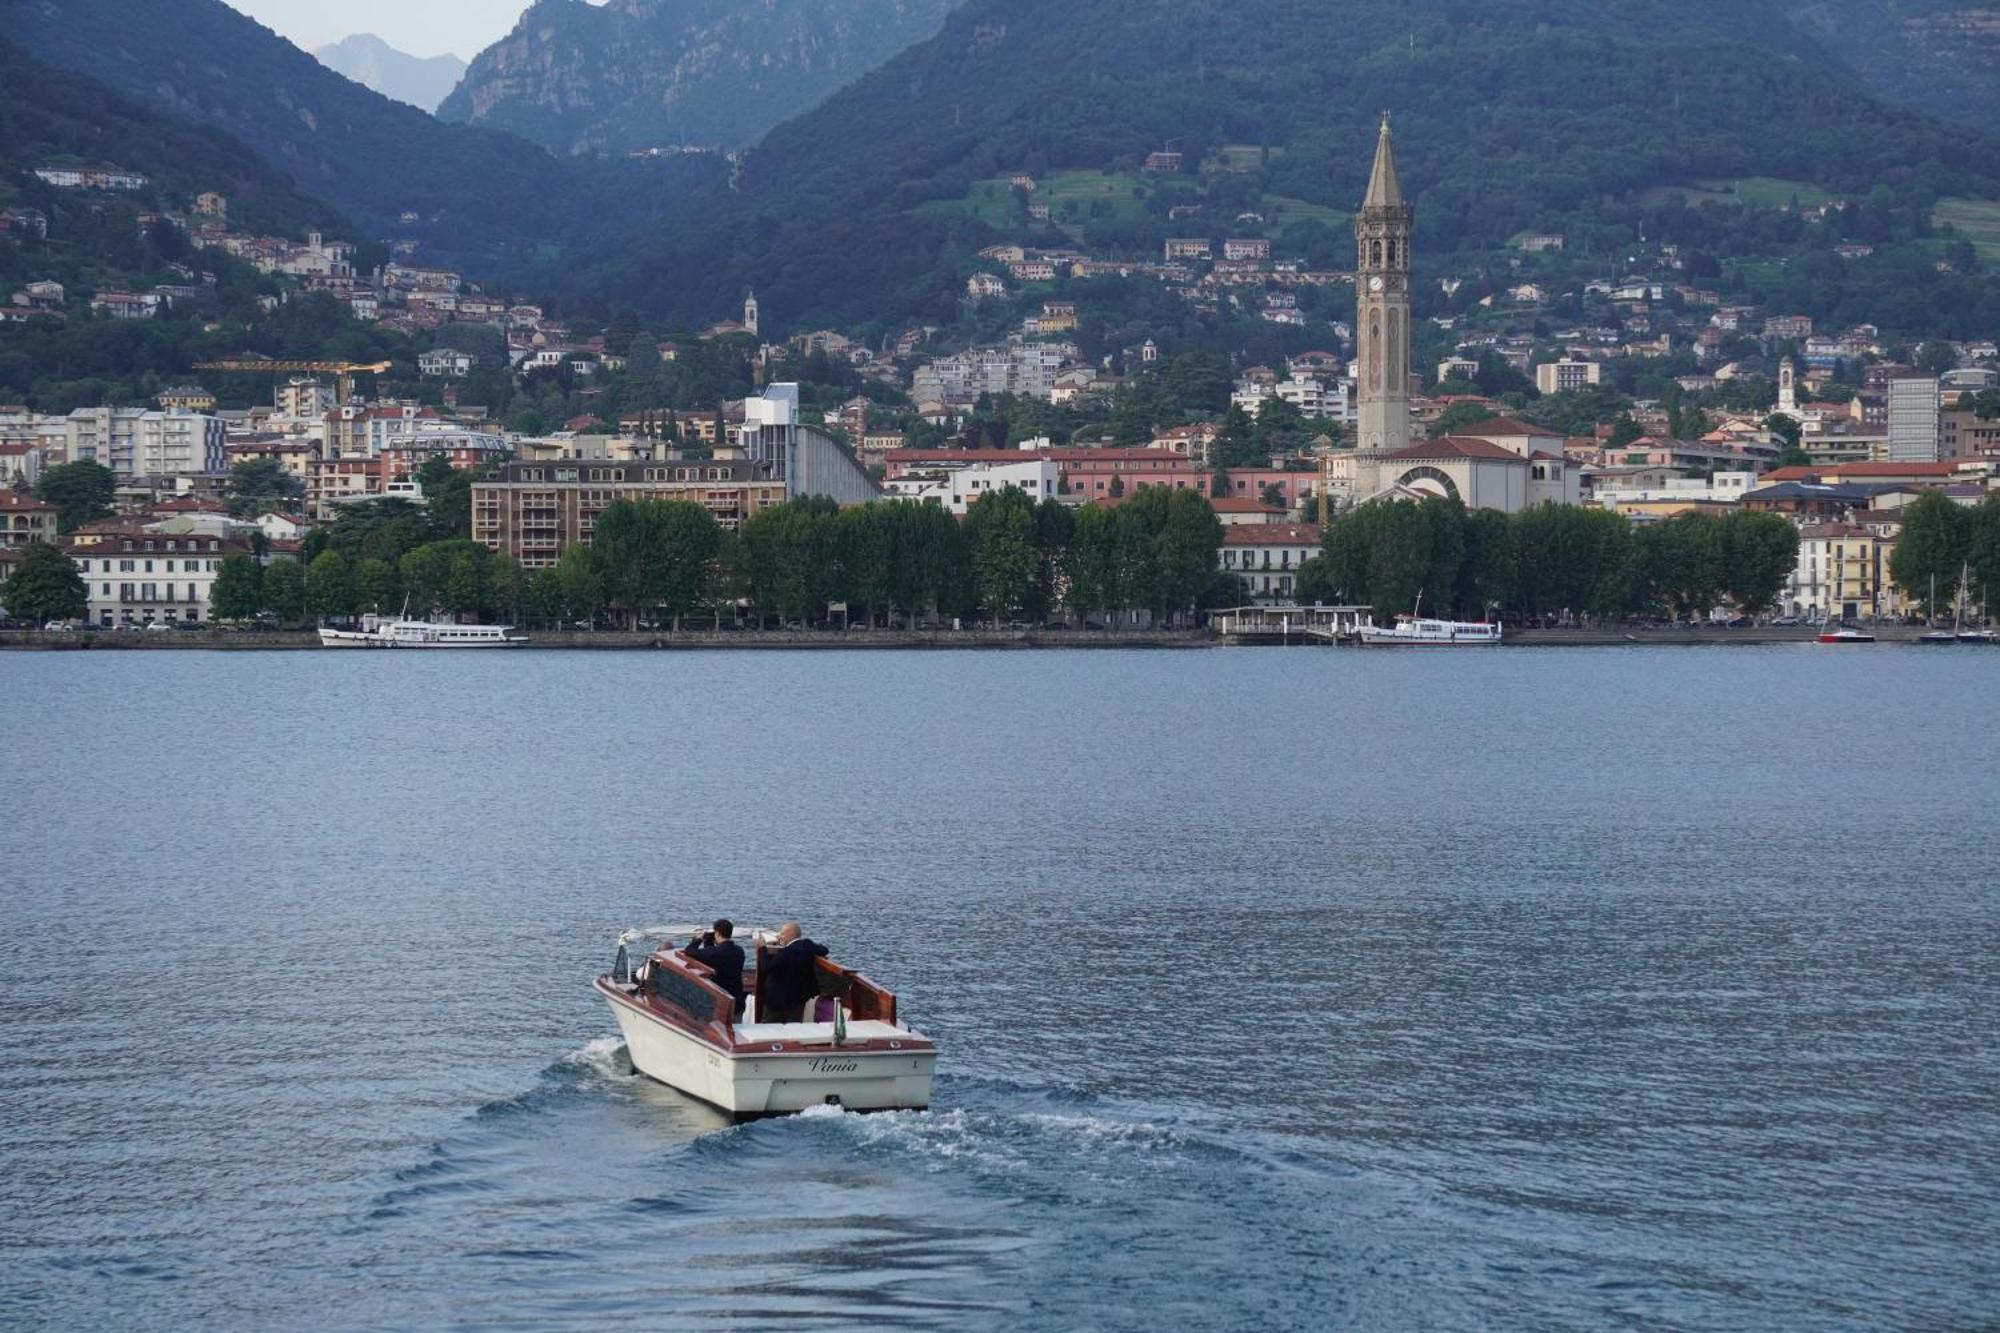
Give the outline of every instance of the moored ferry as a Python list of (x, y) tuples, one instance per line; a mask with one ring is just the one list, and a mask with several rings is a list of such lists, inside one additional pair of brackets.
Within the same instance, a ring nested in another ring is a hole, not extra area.
[(1397, 615), (1393, 627), (1379, 627), (1372, 624), (1361, 626), (1358, 631), (1360, 643), (1366, 646), (1467, 646), (1496, 645), (1502, 642), (1502, 625), (1498, 622), (1460, 622), (1421, 617), (1413, 614)]
[(668, 943), (626, 973), (626, 945), (664, 933), (627, 931), (619, 938), (619, 962), (593, 984), (612, 1009), (636, 1071), (742, 1119), (793, 1113), (828, 1104), (855, 1111), (928, 1108), (938, 1050), (930, 1038), (899, 1022), (896, 995), (857, 972), (824, 958), (817, 959), (823, 1021), (777, 1023), (758, 1021), (764, 1008), (762, 959), (769, 937), (757, 931), (757, 967), (745, 974), (745, 1017), (735, 1018), (735, 1000), (712, 980), (709, 968)]
[(322, 646), (346, 648), (464, 648), (520, 646), (529, 643), (527, 637), (513, 634), (511, 626), (443, 624), (404, 618), (369, 624), (370, 618), (364, 618), (362, 629), (339, 629), (323, 626), (318, 631)]

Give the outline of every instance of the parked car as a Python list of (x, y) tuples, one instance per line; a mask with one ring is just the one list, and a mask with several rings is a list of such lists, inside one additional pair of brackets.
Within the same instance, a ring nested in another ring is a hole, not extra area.
[(170, 632), (174, 627), (174, 623), (163, 620), (147, 621), (142, 627), (145, 632)]
[(44, 630), (50, 632), (72, 632), (74, 627), (69, 621), (51, 621), (42, 626)]
[(1770, 622), (1774, 626), (1789, 627), (1799, 625), (1798, 617), (1787, 615), (1776, 618)]
[(207, 628), (202, 622), (190, 619), (173, 622), (176, 628), (185, 631), (198, 631)]

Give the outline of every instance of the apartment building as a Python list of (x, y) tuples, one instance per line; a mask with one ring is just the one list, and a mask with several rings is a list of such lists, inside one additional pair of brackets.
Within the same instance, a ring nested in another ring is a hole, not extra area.
[(726, 528), (735, 529), (756, 513), (787, 498), (787, 489), (768, 463), (749, 459), (740, 460), (521, 462), (504, 464), (496, 477), (475, 481), (472, 491), (472, 538), (532, 569), (554, 566), (566, 545), (591, 543), (597, 516), (620, 500), (673, 500), (701, 504)]

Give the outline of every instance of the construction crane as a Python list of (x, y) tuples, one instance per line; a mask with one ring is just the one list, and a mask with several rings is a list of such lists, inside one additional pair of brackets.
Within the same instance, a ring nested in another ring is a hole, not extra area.
[(196, 363), (193, 370), (241, 373), (284, 374), (330, 374), (336, 376), (336, 404), (343, 405), (351, 398), (353, 376), (359, 374), (381, 374), (391, 369), (392, 362), (356, 363), (340, 361), (296, 360), (271, 360), (259, 358), (247, 358)]

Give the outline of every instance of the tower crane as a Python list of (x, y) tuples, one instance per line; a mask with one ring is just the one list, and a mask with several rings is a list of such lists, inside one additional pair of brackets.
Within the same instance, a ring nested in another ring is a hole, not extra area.
[(391, 369), (392, 362), (363, 363), (311, 360), (275, 360), (259, 358), (239, 358), (197, 363), (192, 368), (198, 371), (271, 374), (330, 374), (336, 376), (336, 404), (344, 405), (352, 395), (353, 376), (360, 374), (381, 374)]

